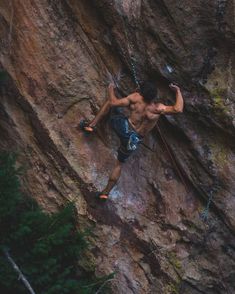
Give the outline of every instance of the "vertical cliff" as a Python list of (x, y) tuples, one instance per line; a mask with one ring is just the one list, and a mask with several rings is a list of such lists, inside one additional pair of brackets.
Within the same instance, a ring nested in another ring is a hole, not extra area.
[[(169, 293), (196, 294), (235, 293), (235, 255), (234, 140), (235, 32), (234, 3), (230, 0), (186, 1), (120, 0), (24, 0), (2, 0), (0, 4), (0, 70), (6, 74), (0, 85), (0, 148), (20, 151), (22, 163), (26, 166), (25, 187), (46, 210), (53, 211), (69, 200), (75, 200), (80, 223), (95, 223), (96, 247), (94, 251), (98, 273), (117, 272), (112, 284), (113, 293)], [(158, 85), (160, 96), (166, 103), (172, 103), (174, 98), (168, 88), (169, 81), (173, 81), (181, 85), (185, 100), (185, 110), (183, 114), (161, 118), (159, 125), (168, 147), (177, 164), (178, 169), (173, 165), (157, 128), (144, 142), (150, 149), (142, 146), (125, 165), (121, 178), (108, 203), (99, 205), (94, 200), (94, 193), (105, 185), (116, 154), (118, 141), (106, 121), (101, 123), (96, 134), (86, 138), (77, 128), (80, 118), (92, 119), (106, 98), (106, 89), (111, 77), (122, 76), (119, 81), (120, 95), (128, 94), (135, 89), (133, 63), (138, 79), (154, 79)], [(205, 224), (200, 216), (210, 197), (211, 201), (208, 220)], [(177, 169), (181, 170), (182, 178), (178, 175)]]

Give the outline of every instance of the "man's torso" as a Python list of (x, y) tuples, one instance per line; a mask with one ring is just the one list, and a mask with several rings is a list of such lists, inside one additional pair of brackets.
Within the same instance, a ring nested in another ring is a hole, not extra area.
[(137, 93), (134, 93), (129, 96), (130, 100), (130, 110), (129, 121), (132, 126), (140, 135), (144, 136), (152, 130), (156, 124), (161, 114), (156, 111), (157, 108), (155, 103), (153, 103), (147, 104), (139, 93), (135, 92)]

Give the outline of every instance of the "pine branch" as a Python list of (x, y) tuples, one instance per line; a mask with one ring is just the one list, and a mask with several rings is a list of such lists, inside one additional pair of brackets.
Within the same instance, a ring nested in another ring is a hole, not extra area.
[(19, 274), (19, 279), (22, 280), (22, 281), (31, 294), (36, 294), (32, 288), (30, 284), (26, 278), (20, 270), (19, 268), (10, 255), (7, 249), (5, 248), (2, 249), (2, 250), (4, 254), (12, 266), (15, 271)]
[(101, 290), (105, 287), (107, 283), (114, 280), (112, 277), (111, 279), (109, 279), (105, 281), (104, 282), (95, 293), (96, 294), (102, 293), (101, 292)]

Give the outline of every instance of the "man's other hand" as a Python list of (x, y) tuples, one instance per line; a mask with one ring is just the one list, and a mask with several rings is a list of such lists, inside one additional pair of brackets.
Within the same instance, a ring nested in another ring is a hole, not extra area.
[(110, 83), (108, 87), (109, 90), (113, 90), (115, 87), (114, 83)]
[(176, 85), (172, 83), (168, 86), (172, 89), (172, 90), (176, 92), (180, 90), (180, 88)]

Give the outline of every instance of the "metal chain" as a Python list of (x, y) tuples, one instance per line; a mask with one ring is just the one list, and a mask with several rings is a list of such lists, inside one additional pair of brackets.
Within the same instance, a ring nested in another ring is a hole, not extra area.
[(124, 31), (127, 45), (128, 49), (127, 49), (129, 57), (129, 59), (123, 54), (123, 55), (127, 62), (128, 64), (128, 59), (129, 61), (130, 59), (131, 69), (132, 76), (133, 78), (135, 83), (139, 90), (140, 87), (140, 84), (137, 73), (137, 67), (135, 63), (135, 57), (134, 59), (132, 52), (133, 54), (133, 49), (134, 47), (132, 43), (131, 38), (129, 38), (128, 33), (126, 29), (126, 22), (124, 16), (123, 16), (120, 14), (122, 21)]

